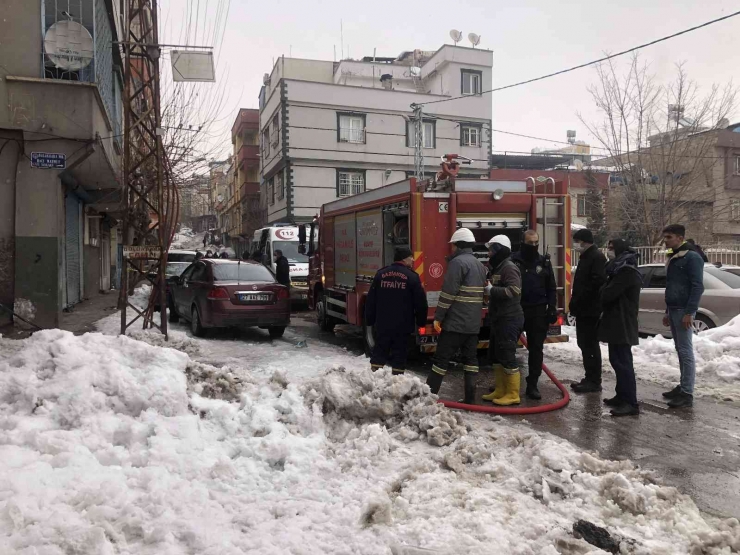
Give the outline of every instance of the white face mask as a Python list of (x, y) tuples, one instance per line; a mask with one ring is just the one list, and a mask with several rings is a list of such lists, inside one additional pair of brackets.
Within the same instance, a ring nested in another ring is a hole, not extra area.
[(607, 250), (607, 258), (610, 260), (614, 260), (616, 257), (615, 251), (611, 249)]
[(578, 242), (580, 243), (575, 243), (572, 248), (577, 252), (581, 253), (582, 252), (585, 250), (582, 243)]

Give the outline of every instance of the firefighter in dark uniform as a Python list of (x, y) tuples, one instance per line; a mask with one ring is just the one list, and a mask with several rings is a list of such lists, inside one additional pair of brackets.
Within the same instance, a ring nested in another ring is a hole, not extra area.
[(391, 365), (393, 374), (403, 374), (406, 366), (409, 336), (418, 328), (426, 325), (428, 306), (426, 296), (418, 274), (410, 269), (413, 264), (413, 253), (407, 248), (397, 248), (394, 254), (395, 263), (377, 271), (366, 300), (365, 315), (367, 324), (374, 327), (376, 341), (370, 362), (374, 372), (387, 364)]
[(484, 400), (492, 401), (496, 405), (511, 405), (520, 403), (520, 374), (516, 357), (517, 344), (524, 324), (524, 318), (520, 302), (521, 298), (521, 277), (518, 267), (510, 260), (511, 252), (511, 241), (506, 235), (496, 235), (487, 244), (490, 254), (489, 265), (492, 273), (491, 286), (487, 289), (490, 300), (489, 311), (491, 331), (489, 347), (489, 356), (494, 372), (495, 391), (483, 396)]
[(453, 245), (453, 254), (448, 258), (447, 269), (434, 318), (434, 328), (440, 335), (431, 371), (426, 382), (432, 393), (437, 394), (449, 367), (450, 361), (457, 351), (461, 351), (464, 373), (464, 403), (471, 404), (475, 402), (475, 390), (478, 371), (477, 346), (482, 314), (486, 281), (486, 269), (473, 253), (472, 248), (476, 242), (472, 232), (466, 228), (460, 228), (454, 232), (450, 241)]
[(542, 371), (544, 344), (550, 324), (554, 324), (557, 320), (556, 285), (554, 272), (549, 257), (541, 256), (538, 250), (540, 238), (535, 230), (527, 230), (524, 235), (524, 241), (519, 251), (512, 255), (511, 260), (518, 268), (522, 277), (522, 289), (521, 304), (524, 315), (524, 330), (526, 334), (528, 351), (528, 370), (526, 397), (540, 401), (541, 397), (538, 387), (538, 381)]

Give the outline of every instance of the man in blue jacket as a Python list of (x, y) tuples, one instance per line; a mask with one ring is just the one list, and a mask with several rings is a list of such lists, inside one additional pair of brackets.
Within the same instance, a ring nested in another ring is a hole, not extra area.
[(668, 406), (672, 408), (692, 407), (693, 403), (693, 393), (695, 378), (695, 359), (693, 349), (693, 322), (704, 288), (703, 282), (704, 262), (700, 255), (685, 241), (685, 226), (678, 224), (671, 224), (663, 229), (663, 238), (669, 258), (666, 264), (667, 281), (665, 299), (667, 309), (663, 321), (663, 326), (670, 327), (679, 360), (680, 372), (680, 384), (670, 391), (662, 394), (669, 400)]
[(367, 324), (374, 327), (376, 334), (376, 343), (372, 352), (371, 363), (373, 371), (382, 368), (387, 364), (391, 365), (393, 374), (403, 374), (406, 364), (410, 337), (417, 327), (425, 326), (427, 319), (427, 299), (419, 275), (409, 268), (413, 265), (413, 254), (409, 249), (404, 247), (395, 249), (393, 264), (379, 270), (376, 274), (366, 300), (365, 315)]

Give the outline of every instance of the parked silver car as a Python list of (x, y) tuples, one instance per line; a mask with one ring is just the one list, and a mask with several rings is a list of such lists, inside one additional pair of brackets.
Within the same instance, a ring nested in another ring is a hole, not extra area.
[[(711, 264), (705, 264), (704, 273), (704, 291), (694, 323), (694, 330), (697, 332), (723, 325), (740, 313), (740, 276), (719, 269)], [(670, 329), (663, 326), (662, 321), (666, 309), (665, 304), (666, 269), (664, 264), (649, 264), (638, 267), (643, 277), (643, 287), (640, 299), (639, 322), (639, 332), (647, 334), (659, 334), (670, 337)]]

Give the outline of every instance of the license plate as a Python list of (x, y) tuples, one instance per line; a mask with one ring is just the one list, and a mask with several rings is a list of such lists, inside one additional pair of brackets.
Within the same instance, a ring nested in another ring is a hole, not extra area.
[(438, 336), (436, 335), (424, 335), (422, 336), (417, 336), (417, 344), (420, 345), (429, 345), (436, 344), (438, 340)]
[(557, 325), (550, 325), (548, 331), (548, 336), (558, 336), (562, 334), (561, 326)]
[(250, 293), (246, 294), (239, 294), (239, 301), (250, 302), (269, 302), (271, 299), (271, 295), (267, 294), (255, 294)]
[(307, 298), (307, 294), (301, 294), (300, 297), (301, 300), (306, 300)]

